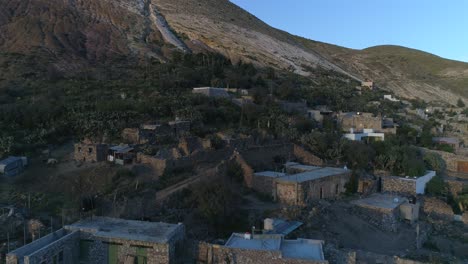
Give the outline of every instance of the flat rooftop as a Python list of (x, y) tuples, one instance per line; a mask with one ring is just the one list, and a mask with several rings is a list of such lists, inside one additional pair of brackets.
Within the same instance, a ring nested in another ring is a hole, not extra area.
[(275, 178), (282, 177), (286, 175), (285, 173), (270, 171), (266, 171), (262, 172), (258, 172), (253, 174), (256, 176), (268, 177)]
[(257, 250), (276, 251), (280, 250), (282, 237), (279, 235), (254, 235), (254, 238), (250, 239), (246, 239), (243, 234), (233, 233), (229, 239), (224, 246), (231, 248), (237, 248), (242, 249)]
[(174, 236), (176, 232), (182, 226), (177, 224), (171, 224), (155, 222), (148, 222), (102, 217), (95, 217), (79, 221), (71, 225), (65, 226), (65, 229), (74, 231), (77, 230), (84, 232), (90, 233), (94, 236), (104, 238), (114, 238), (144, 242), (161, 243), (166, 243)]
[(392, 211), (397, 208), (402, 204), (406, 202), (408, 200), (405, 198), (400, 196), (388, 194), (374, 194), (366, 198), (353, 201), (351, 203), (355, 205), (367, 208), (374, 209), (382, 209), (390, 211)]
[(321, 169), (321, 167), (315, 166), (305, 165), (297, 163), (291, 162), (289, 162), (285, 164), (285, 167), (289, 169), (293, 169), (302, 171), (306, 172), (307, 171), (311, 171)]
[(310, 181), (319, 179), (332, 176), (339, 175), (347, 173), (351, 173), (351, 171), (346, 169), (340, 168), (324, 167), (326, 168), (322, 168), (311, 171), (307, 171), (302, 173), (290, 175), (285, 176), (278, 179), (278, 181), (283, 182), (294, 182), (298, 183)]
[(324, 260), (324, 256), (322, 246), (323, 241), (318, 240), (300, 239), (295, 240), (284, 240), (281, 246), (282, 256), (284, 258), (298, 259), (309, 260)]
[(231, 248), (254, 250), (273, 251), (280, 251), (282, 258), (312, 260), (324, 260), (323, 250), (322, 247), (323, 241), (317, 240), (302, 239), (292, 240), (284, 240), (282, 236), (278, 235), (256, 235), (251, 239), (246, 239), (243, 234), (234, 233), (228, 241), (225, 246)]

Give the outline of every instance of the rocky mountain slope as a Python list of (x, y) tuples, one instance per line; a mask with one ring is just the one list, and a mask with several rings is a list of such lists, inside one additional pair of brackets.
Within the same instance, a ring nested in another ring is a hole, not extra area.
[[(139, 59), (150, 57), (164, 61), (168, 59), (175, 50), (186, 52), (218, 52), (228, 57), (234, 62), (239, 60), (290, 71), (307, 76), (312, 69), (318, 67), (336, 71), (357, 80), (369, 78), (375, 80), (381, 88), (389, 89), (404, 97), (453, 103), (460, 97), (468, 94), (465, 86), (468, 82), (468, 64), (450, 61), (428, 54), (399, 47), (384, 46), (359, 51), (307, 40), (270, 27), (252, 15), (226, 0), (10, 0), (0, 0), (0, 53), (4, 55), (0, 62), (8, 72), (12, 70), (13, 53), (46, 58), (40, 62), (48, 67), (52, 66), (58, 70), (71, 72), (98, 63), (116, 58)], [(11, 77), (0, 76), (0, 81)]]

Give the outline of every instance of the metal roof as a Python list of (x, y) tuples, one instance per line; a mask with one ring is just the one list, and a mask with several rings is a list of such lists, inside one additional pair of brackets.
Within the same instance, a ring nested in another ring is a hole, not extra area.
[(117, 153), (126, 153), (130, 151), (134, 150), (134, 148), (127, 145), (118, 145), (120, 146), (115, 146), (110, 148), (110, 150), (115, 151)]
[(282, 177), (286, 175), (285, 173), (270, 171), (266, 171), (262, 172), (258, 172), (253, 174), (256, 176), (268, 177), (275, 178)]

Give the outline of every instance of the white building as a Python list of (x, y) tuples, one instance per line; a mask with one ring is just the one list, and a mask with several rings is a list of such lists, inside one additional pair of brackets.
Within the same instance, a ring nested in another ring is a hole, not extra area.
[(351, 129), (350, 133), (344, 134), (344, 138), (346, 138), (353, 141), (361, 141), (364, 139), (370, 138), (374, 138), (377, 141), (384, 141), (385, 139), (385, 134), (383, 133), (377, 133), (372, 129), (363, 129), (363, 132), (359, 133), (354, 133), (353, 129)]

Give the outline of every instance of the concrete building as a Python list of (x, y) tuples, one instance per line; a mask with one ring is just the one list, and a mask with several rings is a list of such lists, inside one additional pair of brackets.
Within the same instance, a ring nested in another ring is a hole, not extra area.
[(24, 171), (24, 169), (27, 165), (27, 158), (25, 157), (17, 157), (11, 156), (1, 161), (0, 162), (0, 174), (9, 177), (15, 176), (19, 174)]
[(286, 221), (282, 219), (276, 218), (267, 218), (265, 219), (264, 220), (264, 226), (263, 233), (266, 234), (277, 234), (281, 235), (286, 236), (304, 224), (302, 222), (294, 221)]
[(237, 257), (239, 263), (271, 263), (276, 260), (274, 263), (298, 263), (300, 262), (294, 262), (294, 260), (302, 261), (300, 263), (329, 263), (325, 260), (322, 247), (324, 242), (320, 240), (303, 239), (291, 240), (287, 240), (281, 235), (260, 235), (242, 234), (234, 233), (232, 235), (224, 246), (226, 250)]
[(210, 97), (221, 98), (229, 98), (231, 97), (228, 92), (227, 89), (223, 88), (206, 87), (202, 87), (198, 88), (193, 88), (192, 94), (198, 94)]
[(393, 119), (388, 118), (384, 118), (381, 116), (375, 116), (371, 113), (353, 112), (346, 113), (340, 113), (338, 116), (338, 121), (341, 126), (343, 131), (353, 134), (354, 133), (360, 133), (366, 130), (370, 131), (371, 130), (376, 133), (381, 133), (396, 134), (396, 126), (393, 121)]
[(321, 199), (337, 199), (345, 190), (345, 185), (349, 180), (351, 175), (351, 171), (345, 169), (328, 167), (322, 168), (311, 166), (305, 166), (301, 167), (297, 165), (289, 166), (289, 171), (293, 172), (299, 168), (303, 170), (303, 172), (285, 175), (274, 179), (274, 185), (271, 191), (273, 198), (278, 202), (289, 205), (297, 205), (302, 206), (306, 205), (309, 201)]
[(133, 221), (111, 218), (95, 217), (78, 222), (68, 226), (9, 253), (7, 257), (6, 264), (61, 264), (72, 264), (87, 263), (91, 264), (114, 263), (139, 263), (164, 264), (174, 263), (177, 256), (177, 251), (185, 236), (185, 230), (183, 224), (173, 224)]
[(74, 157), (75, 161), (86, 162), (99, 162), (106, 161), (106, 157), (108, 149), (108, 145), (107, 144), (95, 143), (88, 139), (74, 145)]

